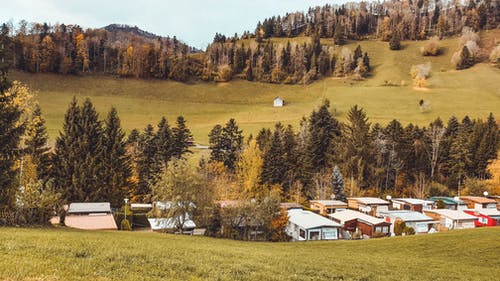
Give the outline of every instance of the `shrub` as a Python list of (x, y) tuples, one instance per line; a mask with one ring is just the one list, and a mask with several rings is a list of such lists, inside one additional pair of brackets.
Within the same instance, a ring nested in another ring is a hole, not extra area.
[(385, 233), (379, 232), (375, 232), (372, 234), (372, 238), (378, 238), (385, 237), (386, 235)]
[(447, 206), (446, 205), (443, 200), (438, 200), (436, 204), (436, 208), (439, 209), (443, 209)]
[(394, 34), (389, 42), (390, 51), (391, 50), (399, 50), (401, 49), (401, 45), (399, 36), (398, 34)]
[(131, 231), (132, 230), (131, 227), (130, 223), (127, 219), (123, 219), (121, 222), (121, 230), (127, 231)]
[(500, 45), (497, 45), (492, 51), (489, 58), (491, 63), (498, 68), (500, 68)]
[(410, 227), (405, 227), (403, 231), (405, 235), (415, 235), (415, 231), (414, 228)]
[(441, 49), (439, 41), (439, 38), (436, 36), (432, 37), (431, 37), (425, 45), (421, 47), (420, 51), (423, 56), (436, 56), (440, 54), (441, 54)]
[(228, 65), (224, 65), (220, 67), (218, 72), (217, 75), (216, 81), (219, 82), (226, 82), (231, 80), (232, 76), (232, 70), (230, 66)]
[(394, 232), (396, 236), (401, 236), (403, 234), (406, 227), (406, 225), (404, 221), (398, 220), (394, 222)]

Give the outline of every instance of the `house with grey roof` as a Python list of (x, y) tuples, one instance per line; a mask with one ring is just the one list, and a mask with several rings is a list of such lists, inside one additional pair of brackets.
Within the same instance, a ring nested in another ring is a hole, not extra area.
[(109, 202), (92, 202), (88, 203), (71, 203), (67, 211), (67, 215), (65, 216), (64, 223), (66, 226), (74, 228), (92, 230), (114, 230), (118, 229), (114, 218), (111, 209)]
[(394, 235), (394, 225), (396, 221), (400, 221), (404, 222), (406, 226), (414, 229), (416, 234), (421, 234), (428, 233), (432, 229), (434, 225), (440, 222), (422, 213), (416, 211), (406, 210), (392, 210), (390, 211), (379, 212), (380, 216), (386, 219), (386, 221), (391, 222), (391, 226), (390, 230), (392, 235)]
[(290, 209), (288, 211), (289, 221), (286, 230), (287, 234), (291, 237), (293, 241), (329, 240), (334, 240), (339, 239), (339, 233), (341, 226), (340, 224), (326, 218), (313, 212), (301, 209)]

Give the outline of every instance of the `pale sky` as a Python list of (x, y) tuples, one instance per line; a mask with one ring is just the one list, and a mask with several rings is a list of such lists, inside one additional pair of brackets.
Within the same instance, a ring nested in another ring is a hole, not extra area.
[(180, 0), (176, 1), (166, 0), (87, 0), (83, 1), (69, 0), (7, 0), (2, 3), (0, 11), (0, 22), (6, 22), (12, 20), (15, 24), (23, 19), (29, 22), (77, 24), (85, 28), (92, 28), (103, 27), (112, 23), (135, 25), (144, 30), (163, 36), (174, 36), (192, 46), (203, 49), (211, 42), (216, 32), (227, 35), (240, 34), (247, 30), (253, 32), (257, 22), (274, 15), (283, 15), (287, 12), (304, 11), (309, 7), (326, 4), (338, 4), (346, 0), (237, 0)]

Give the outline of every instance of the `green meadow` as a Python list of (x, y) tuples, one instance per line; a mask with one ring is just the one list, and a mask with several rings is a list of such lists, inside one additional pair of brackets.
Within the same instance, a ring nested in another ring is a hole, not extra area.
[(437, 234), (355, 241), (278, 243), (246, 242), (200, 237), (172, 235), (147, 232), (87, 231), (48, 228), (44, 229), (0, 228), (0, 279), (5, 280), (398, 280), (497, 280), (500, 275), (500, 227), (452, 231)]
[[(135, 128), (142, 129), (149, 123), (156, 124), (163, 115), (173, 124), (177, 115), (184, 115), (197, 143), (207, 144), (209, 132), (214, 125), (224, 123), (230, 118), (235, 118), (246, 135), (257, 133), (260, 128), (273, 126), (276, 121), (297, 126), (302, 117), (308, 115), (325, 99), (329, 99), (339, 119), (344, 120), (350, 107), (356, 104), (365, 109), (372, 123), (378, 122), (384, 124), (396, 118), (405, 124), (411, 122), (421, 125), (426, 125), (439, 116), (445, 120), (454, 115), (460, 118), (466, 115), (484, 118), (491, 112), (500, 116), (500, 70), (487, 63), (480, 63), (469, 69), (460, 71), (453, 70), (450, 63), (451, 56), (458, 48), (458, 38), (442, 40), (443, 55), (435, 57), (422, 57), (418, 50), (425, 42), (402, 42), (403, 50), (390, 52), (387, 42), (368, 40), (359, 42), (364, 51), (369, 53), (373, 69), (372, 76), (362, 81), (340, 78), (326, 78), (307, 85), (277, 85), (236, 80), (226, 83), (209, 83), (201, 82), (186, 84), (171, 81), (126, 79), (100, 75), (68, 76), (49, 74), (32, 74), (13, 72), (10, 78), (26, 83), (36, 92), (47, 122), (48, 130), (53, 142), (62, 126), (64, 114), (73, 95), (82, 100), (87, 97), (91, 99), (103, 117), (112, 105), (117, 108), (124, 128), (129, 131)], [(409, 72), (411, 66), (428, 62), (432, 65), (431, 76), (425, 89), (414, 89)], [(481, 36), (484, 42), (490, 42), (500, 35), (499, 30), (483, 32)], [(287, 106), (275, 109), (271, 104), (276, 96), (284, 97)], [(422, 113), (417, 103), (422, 99), (429, 102), (432, 109), (428, 112)], [(289, 39), (272, 39), (275, 44), (284, 44)], [(351, 42), (345, 46), (354, 50), (358, 42)], [(303, 38), (294, 38), (300, 42), (309, 39)], [(385, 86), (391, 84), (398, 86)]]

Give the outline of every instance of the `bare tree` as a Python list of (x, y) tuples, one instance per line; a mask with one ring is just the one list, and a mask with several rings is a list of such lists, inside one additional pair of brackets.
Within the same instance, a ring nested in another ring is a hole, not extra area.
[(425, 133), (425, 135), (429, 138), (431, 142), (430, 146), (431, 150), (427, 153), (429, 157), (430, 163), (431, 172), (430, 179), (432, 180), (434, 176), (436, 167), (439, 161), (440, 147), (441, 142), (442, 142), (445, 131), (445, 128), (440, 125), (434, 124), (430, 126), (430, 127)]

